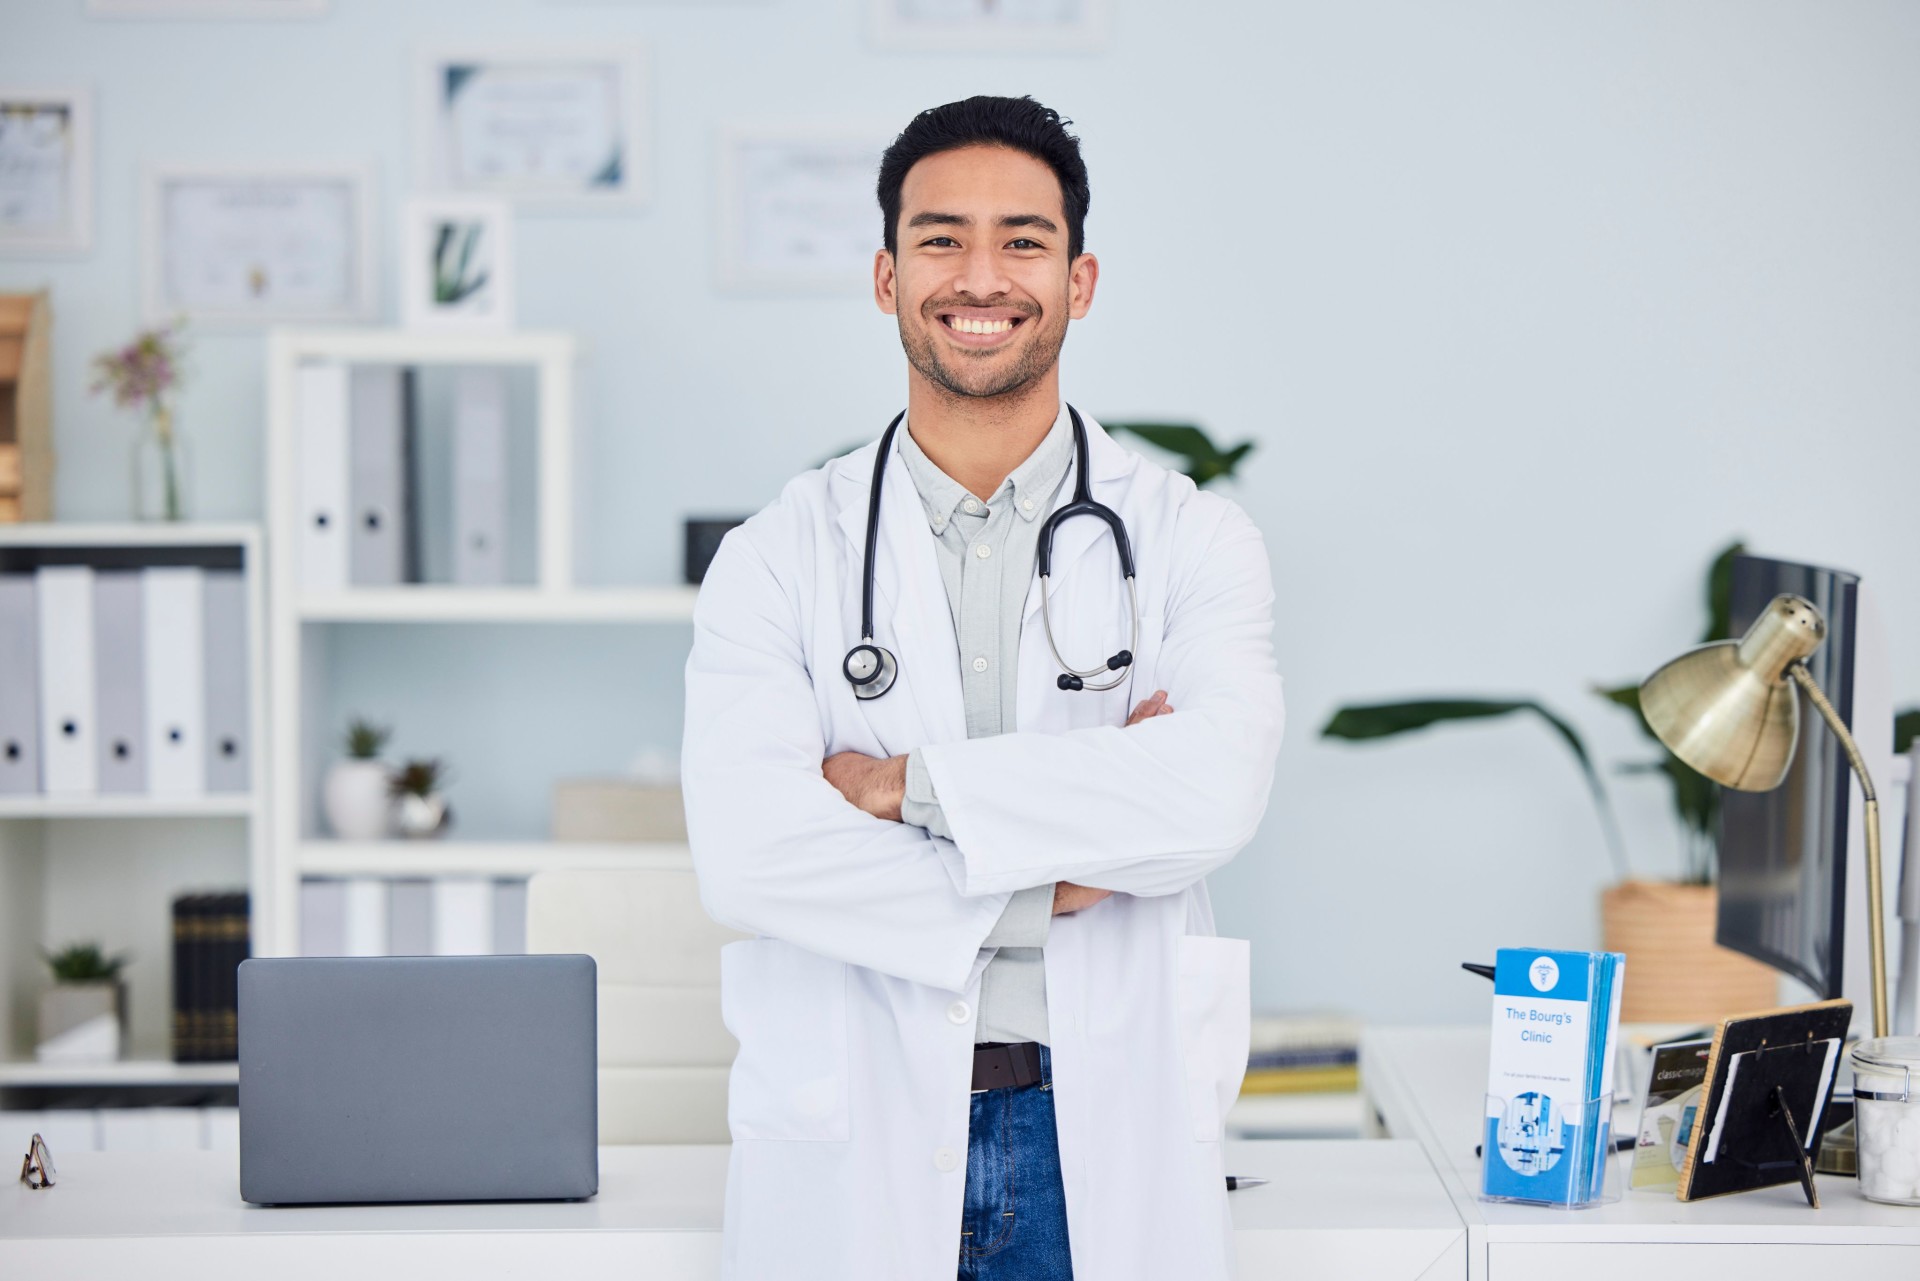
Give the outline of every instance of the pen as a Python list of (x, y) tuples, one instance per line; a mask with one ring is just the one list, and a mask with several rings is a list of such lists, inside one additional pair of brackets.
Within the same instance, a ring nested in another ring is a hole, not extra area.
[(1233, 1191), (1245, 1188), (1249, 1188), (1266, 1184), (1270, 1181), (1264, 1178), (1228, 1175), (1226, 1179), (1226, 1186), (1228, 1191)]

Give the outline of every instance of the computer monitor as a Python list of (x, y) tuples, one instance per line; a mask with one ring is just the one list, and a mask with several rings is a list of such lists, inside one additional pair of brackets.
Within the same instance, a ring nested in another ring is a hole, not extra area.
[[(1717, 942), (1793, 976), (1823, 999), (1843, 996), (1847, 904), (1850, 768), (1840, 743), (1803, 698), (1800, 734), (1788, 774), (1778, 789), (1758, 793), (1721, 789)], [(1778, 593), (1790, 592), (1809, 599), (1827, 619), (1827, 640), (1807, 660), (1809, 672), (1851, 729), (1854, 725), (1859, 579), (1853, 573), (1742, 555), (1732, 563), (1731, 634), (1738, 639)]]

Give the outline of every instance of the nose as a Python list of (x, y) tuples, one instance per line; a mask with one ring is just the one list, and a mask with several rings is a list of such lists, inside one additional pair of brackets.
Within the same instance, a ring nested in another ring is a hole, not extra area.
[(951, 283), (955, 292), (982, 300), (991, 299), (1011, 291), (1012, 281), (1003, 268), (995, 247), (991, 241), (974, 243), (966, 251), (956, 266), (956, 273)]

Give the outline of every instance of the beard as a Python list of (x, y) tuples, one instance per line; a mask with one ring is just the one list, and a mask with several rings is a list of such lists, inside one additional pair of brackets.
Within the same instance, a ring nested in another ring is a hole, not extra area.
[(953, 305), (950, 299), (921, 308), (923, 323), (918, 329), (909, 325), (906, 311), (900, 312), (899, 327), (903, 349), (912, 367), (933, 385), (958, 398), (988, 399), (1017, 393), (1043, 377), (1056, 363), (1066, 335), (1066, 310), (1063, 302), (1057, 323), (1030, 314), (1021, 324), (1035, 329), (1009, 362), (1001, 363), (1005, 353), (998, 350), (976, 356), (964, 349), (950, 358), (936, 344), (934, 331), (944, 326), (934, 313), (941, 307)]

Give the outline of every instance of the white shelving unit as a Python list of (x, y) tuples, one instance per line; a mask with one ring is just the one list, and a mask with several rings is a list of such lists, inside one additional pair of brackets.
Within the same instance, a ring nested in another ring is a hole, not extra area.
[[(563, 333), (439, 334), (394, 330), (282, 330), (271, 332), (268, 344), (268, 510), (272, 561), (268, 608), (275, 661), (271, 675), (273, 806), (270, 868), (277, 916), (271, 934), (275, 954), (298, 953), (299, 884), (302, 877), (524, 877), (542, 869), (681, 866), (690, 862), (685, 845), (564, 843), (541, 840), (400, 840), (353, 842), (328, 839), (316, 814), (316, 783), (334, 750), (340, 726), (313, 724), (323, 700), (329, 637), (355, 625), (684, 624), (691, 620), (697, 589), (685, 586), (585, 587), (576, 584), (572, 519), (574, 342)], [(298, 579), (299, 495), (296, 388), (298, 368), (308, 361), (412, 366), (531, 366), (535, 377), (535, 581), (523, 585), (471, 587), (433, 582), (303, 592)]]
[[(273, 919), (268, 794), (263, 544), (259, 527), (245, 523), (105, 524), (51, 522), (0, 525), (0, 553), (127, 550), (126, 566), (183, 549), (208, 549), (229, 558), (236, 552), (247, 586), (249, 792), (198, 795), (12, 795), (0, 797), (0, 1088), (99, 1085), (231, 1084), (238, 1077), (233, 1064), (175, 1064), (168, 1059), (172, 1002), (171, 894), (221, 885), (247, 885), (256, 952)], [(31, 1060), (36, 997), (46, 983), (38, 948), (97, 937), (107, 951), (133, 953), (127, 973), (131, 1057), (106, 1065), (41, 1064)]]

